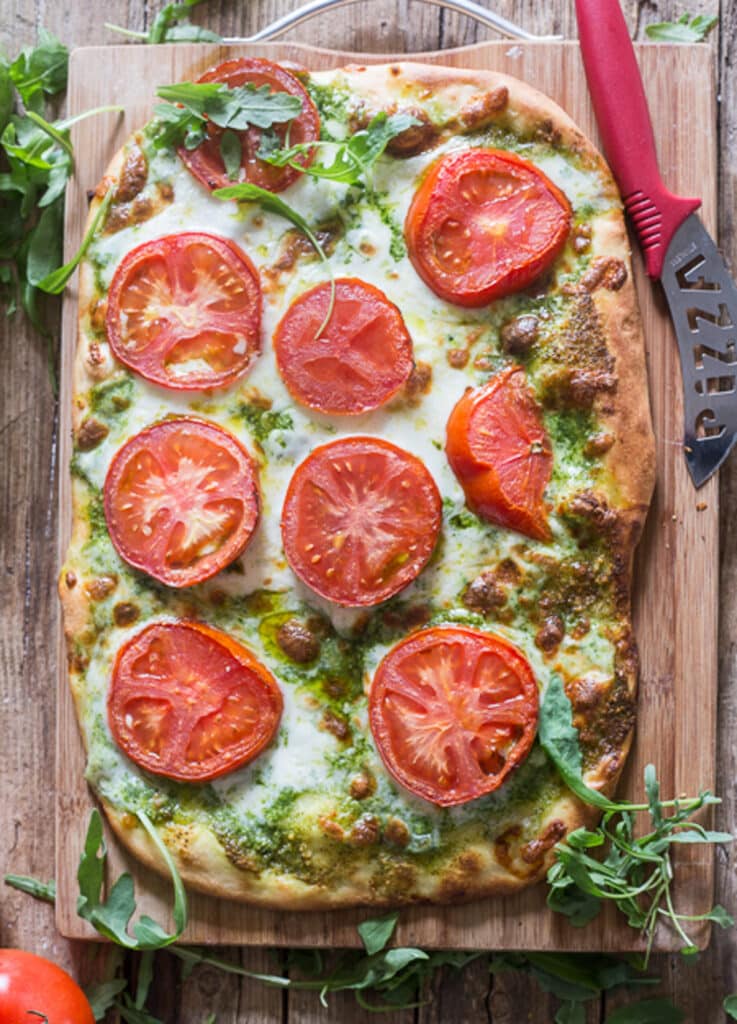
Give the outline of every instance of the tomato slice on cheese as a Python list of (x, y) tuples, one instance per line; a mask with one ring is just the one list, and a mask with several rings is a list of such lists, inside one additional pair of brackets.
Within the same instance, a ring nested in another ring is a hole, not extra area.
[(421, 631), (397, 643), (382, 660), (374, 676), (369, 695), (370, 726), (378, 751), (391, 775), (409, 791), (439, 806), (458, 805), (492, 792), (499, 787), (512, 770), (526, 758), (535, 737), (539, 704), (538, 687), (530, 666), (520, 651), (500, 637), (461, 627), (439, 627)]
[(278, 326), (274, 336), (274, 345), (279, 371), (293, 397), (302, 404), (325, 413), (341, 415), (355, 415), (377, 408), (392, 398), (407, 380), (413, 368), (412, 342), (399, 309), (376, 287), (354, 278), (336, 279), (334, 301), (329, 320), (321, 332), (320, 329), (330, 308), (331, 283), (321, 284), (301, 295), (290, 307)]
[(375, 605), (400, 591), (419, 575), (432, 554), (441, 526), (442, 502), (433, 478), (418, 458), (390, 443), (376, 438), (355, 436), (333, 442), (315, 449), (293, 474), (284, 501), (281, 526), (285, 552), (291, 568), (300, 579), (320, 595), (338, 604), (355, 607)]
[(256, 468), (249, 454), (232, 435), (214, 424), (189, 418), (178, 418), (160, 422), (136, 434), (114, 455), (104, 483), (104, 510), (111, 539), (122, 559), (171, 587), (185, 587), (210, 578), (240, 555), (252, 537), (258, 521), (260, 505)]
[(272, 742), (278, 728), (284, 703), (276, 679), (246, 648), (222, 631), (194, 622), (154, 622), (140, 631), (120, 648), (114, 664), (108, 698), (108, 719), (113, 738), (126, 755), (142, 769), (177, 780), (198, 782), (216, 778), (253, 760)]
[(463, 488), (468, 506), (483, 519), (540, 540), (549, 540), (550, 534), (543, 496), (552, 474), (552, 452), (539, 407), (528, 387), (523, 369), (513, 366), (499, 373), (481, 388), (468, 390), (454, 407), (447, 425), (446, 453), (451, 467)]
[(405, 235), (412, 264), (428, 286), (441, 298), (460, 306), (477, 307), (526, 287), (551, 266), (564, 245), (571, 226), (572, 210), (566, 197), (536, 166), (507, 151), (474, 148), (444, 155), (432, 166), (414, 196), (405, 221)]
[[(280, 146), (308, 143), (320, 139), (320, 118), (318, 110), (298, 78), (281, 66), (265, 59), (249, 57), (227, 61), (209, 70), (199, 78), (198, 82), (221, 82), (232, 88), (249, 84), (257, 88), (268, 86), (271, 92), (285, 92), (299, 98), (302, 103), (301, 111), (292, 121), (273, 125), (271, 130), (278, 136)], [(238, 182), (246, 181), (273, 192), (282, 191), (299, 177), (300, 171), (292, 167), (276, 167), (256, 157), (261, 144), (262, 132), (258, 127), (235, 131), (240, 140), (242, 157)], [(193, 175), (211, 190), (236, 183), (228, 177), (220, 150), (220, 143), (224, 129), (210, 123), (207, 138), (192, 151), (182, 147), (178, 150), (179, 155)], [(312, 162), (313, 154), (307, 153), (295, 158), (298, 163), (307, 166)]]
[(230, 240), (200, 232), (188, 232), (163, 237), (144, 243), (131, 251), (116, 269), (109, 291), (106, 326), (108, 340), (116, 358), (149, 381), (175, 390), (197, 390), (226, 387), (247, 371), (260, 350), (262, 297), (258, 273), (248, 257)]

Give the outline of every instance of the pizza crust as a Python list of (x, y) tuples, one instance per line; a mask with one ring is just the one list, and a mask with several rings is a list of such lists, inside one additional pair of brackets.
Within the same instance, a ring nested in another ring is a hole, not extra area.
[[(547, 810), (539, 826), (540, 857), (525, 858), (511, 839), (503, 856), (498, 844), (472, 844), (430, 869), (408, 861), (398, 883), (382, 891), (372, 871), (370, 858), (350, 879), (323, 884), (308, 884), (291, 875), (268, 870), (256, 874), (235, 866), (212, 830), (201, 823), (159, 826), (159, 831), (187, 885), (209, 894), (278, 909), (307, 910), (362, 905), (380, 907), (423, 901), (454, 903), (494, 894), (515, 892), (543, 878), (554, 858), (555, 839), (582, 825), (590, 825), (598, 815), (569, 793)], [(620, 207), (616, 214), (594, 219), (591, 256), (605, 254), (622, 261), (627, 277), (620, 290), (595, 289), (593, 300), (615, 368), (616, 391), (597, 397), (594, 408), (602, 428), (615, 436), (613, 445), (603, 459), (608, 484), (602, 499), (616, 517), (612, 543), (617, 553), (623, 617), (628, 618), (633, 553), (646, 516), (654, 481), (654, 447), (647, 390), (643, 339), (631, 269), (629, 243)], [(367, 101), (382, 110), (388, 98), (406, 92), (409, 104), (418, 91), (427, 91), (459, 119), (488, 116), (482, 97), (494, 96), (494, 118), (501, 107), (522, 132), (540, 129), (577, 154), (584, 165), (604, 174), (612, 200), (618, 196), (615, 183), (595, 147), (557, 104), (525, 83), (501, 74), (408, 63), (345, 68), (349, 82), (354, 77)], [(96, 293), (92, 269), (83, 261), (79, 284), (80, 331), (73, 373), (75, 434), (87, 413), (81, 396), (113, 370), (112, 364), (91, 360), (84, 333)], [(72, 686), (81, 716), (82, 684), (71, 653), (75, 640), (83, 643), (89, 626), (91, 601), (81, 585), (71, 585), (63, 570), (59, 586), (70, 653)], [(144, 863), (166, 875), (166, 866), (135, 816), (103, 799), (106, 816), (121, 842)], [(589, 784), (608, 793), (614, 789), (632, 740), (631, 731), (586, 772)], [(126, 153), (125, 147), (114, 156), (89, 208), (88, 226), (108, 188), (119, 180)], [(74, 486), (74, 527), (70, 552), (81, 550), (88, 528), (82, 513), (83, 494)], [(632, 700), (636, 694), (637, 675), (632, 643), (618, 665)]]

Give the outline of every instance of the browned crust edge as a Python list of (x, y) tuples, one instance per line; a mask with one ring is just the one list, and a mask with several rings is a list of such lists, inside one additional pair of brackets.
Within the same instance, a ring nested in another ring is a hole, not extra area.
[[(378, 907), (414, 902), (450, 903), (515, 892), (543, 878), (554, 858), (554, 849), (549, 849), (526, 877), (521, 878), (502, 866), (490, 852), (490, 845), (468, 849), (435, 874), (412, 867), (415, 881), (410, 898), (386, 897), (372, 890), (367, 877), (339, 887), (315, 886), (275, 872), (262, 873), (256, 878), (232, 864), (212, 831), (203, 825), (163, 826), (158, 828), (186, 884), (216, 897), (243, 900), (266, 908), (297, 910), (330, 909), (360, 905)], [(632, 274), (629, 246), (622, 212), (595, 221), (591, 248), (622, 259), (628, 271), (626, 284), (614, 294), (601, 289), (593, 296), (608, 348), (615, 361), (617, 392), (615, 400), (599, 400), (596, 409), (601, 425), (615, 436), (615, 443), (602, 461), (610, 482), (606, 499), (620, 516), (617, 544), (622, 563), (620, 587), (629, 594), (633, 553), (646, 516), (654, 482), (655, 453), (649, 406), (643, 337)], [(400, 68), (399, 76), (410, 85), (424, 85), (434, 93), (450, 94), (460, 85), (471, 85), (484, 92), (502, 87), (508, 89), (510, 107), (522, 125), (550, 121), (561, 143), (575, 151), (586, 164), (602, 172), (615, 198), (617, 188), (598, 151), (557, 103), (520, 80), (499, 73), (407, 63), (368, 66), (348, 66), (345, 73), (360, 75), (381, 100), (386, 98), (384, 83), (392, 68)], [(103, 800), (104, 811), (119, 840), (145, 864), (166, 875), (165, 864), (137, 818)], [(613, 760), (609, 753), (587, 773), (587, 782), (598, 789), (613, 790), (632, 742), (632, 732), (623, 741)], [(567, 832), (594, 821), (597, 813), (571, 795), (556, 803), (541, 825), (561, 821)], [(70, 641), (87, 622), (88, 600), (79, 588), (70, 591), (61, 580), (59, 588), (64, 612), (66, 638)], [(88, 227), (107, 188), (118, 178), (125, 154), (122, 148), (112, 159), (88, 213)], [(87, 390), (94, 381), (86, 370), (80, 329), (73, 371), (74, 395)], [(83, 263), (79, 281), (80, 324), (94, 292), (91, 268)], [(82, 542), (86, 528), (74, 497), (74, 531), (69, 549)], [(633, 699), (638, 685), (634, 664), (626, 669), (627, 687)], [(74, 403), (73, 425), (77, 429), (82, 413)], [(78, 711), (82, 695), (72, 683)], [(392, 86), (399, 75), (391, 70)]]

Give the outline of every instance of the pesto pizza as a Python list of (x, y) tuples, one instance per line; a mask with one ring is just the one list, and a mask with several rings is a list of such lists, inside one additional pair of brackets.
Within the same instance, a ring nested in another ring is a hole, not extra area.
[(152, 120), (131, 136), (110, 166), (93, 199), (79, 288), (79, 329), (74, 366), (73, 534), (60, 580), (73, 691), (87, 754), (87, 777), (119, 838), (146, 862), (162, 867), (137, 815), (146, 812), (188, 884), (207, 892), (289, 909), (452, 901), (519, 889), (545, 874), (557, 842), (591, 814), (568, 789), (538, 740), (541, 702), (552, 679), (560, 679), (570, 701), (589, 787), (610, 791), (622, 769), (634, 724), (637, 662), (629, 610), (632, 557), (652, 492), (653, 454), (642, 340), (620, 201), (610, 171), (562, 109), (523, 83), (500, 74), (407, 63), (312, 72), (253, 57), (228, 60), (194, 81), (161, 89)]

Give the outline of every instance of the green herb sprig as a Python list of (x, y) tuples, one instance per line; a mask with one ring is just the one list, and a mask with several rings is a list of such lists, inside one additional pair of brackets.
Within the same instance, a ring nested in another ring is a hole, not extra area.
[(255, 202), (264, 210), (277, 214), (290, 222), (306, 236), (330, 276), (331, 289), (327, 312), (315, 335), (318, 339), (330, 320), (334, 308), (335, 296), (335, 278), (324, 250), (315, 233), (303, 216), (276, 194), (250, 183), (243, 183), (218, 189), (213, 192), (213, 196), (223, 200), (233, 199), (242, 202)]
[[(548, 906), (568, 917), (573, 925), (583, 926), (597, 916), (605, 902), (612, 902), (626, 917), (629, 925), (644, 933), (647, 964), (658, 923), (666, 919), (680, 938), (684, 955), (698, 951), (685, 929), (693, 922), (711, 921), (727, 928), (734, 923), (731, 916), (719, 905), (700, 915), (684, 915), (675, 910), (672, 888), (674, 874), (671, 853), (673, 844), (726, 843), (735, 839), (730, 833), (708, 830), (690, 819), (700, 808), (721, 802), (707, 790), (693, 798), (661, 801), (654, 765), (647, 765), (644, 775), (647, 804), (618, 803), (585, 785), (578, 733), (573, 725), (571, 708), (560, 677), (554, 674), (546, 691), (540, 714), (539, 737), (541, 745), (560, 772), (567, 786), (582, 800), (604, 810), (600, 824), (593, 831), (582, 827), (572, 832), (556, 847), (556, 860), (548, 872)], [(635, 835), (635, 814), (645, 811), (650, 815), (651, 831), (639, 837)], [(597, 859), (590, 852), (596, 850), (605, 855)]]
[[(44, 109), (47, 98), (57, 95), (67, 84), (68, 49), (48, 32), (41, 30), (36, 48), (26, 48), (11, 64), (0, 60), (0, 173), (0, 292), (10, 315), (21, 305), (36, 328), (52, 342), (39, 308), (40, 292), (59, 293), (81, 257), (80, 253), (69, 270), (62, 268), (64, 196), (67, 182), (74, 169), (70, 130), (75, 123), (89, 116), (123, 109), (117, 106), (96, 108), (65, 120), (49, 121)], [(50, 350), (50, 362), (53, 382), (53, 354)]]
[[(289, 122), (299, 114), (302, 108), (302, 99), (284, 92), (271, 92), (268, 85), (257, 87), (250, 83), (232, 88), (221, 82), (206, 82), (198, 83), (184, 82), (157, 88), (157, 95), (168, 102), (154, 106), (154, 115), (160, 122), (157, 140), (160, 145), (169, 145), (182, 141), (186, 148), (193, 149), (204, 140), (209, 122), (229, 131), (227, 146), (229, 151), (224, 152), (221, 143), (221, 152), (225, 163), (240, 167), (240, 140), (234, 132), (252, 127), (268, 129), (275, 125)], [(233, 151), (237, 146), (237, 156)]]
[(648, 38), (659, 41), (682, 43), (695, 43), (703, 41), (718, 22), (718, 16), (702, 15), (691, 16), (689, 13), (685, 13), (674, 22), (664, 22), (648, 25), (645, 30)]
[(171, 875), (174, 891), (173, 916), (175, 931), (168, 934), (156, 921), (144, 914), (133, 925), (133, 938), (127, 928), (136, 909), (133, 880), (129, 873), (122, 874), (111, 887), (107, 900), (103, 901), (101, 897), (107, 853), (103, 835), (102, 821), (98, 811), (93, 809), (77, 874), (79, 889), (77, 912), (102, 935), (127, 949), (150, 950), (168, 946), (180, 937), (186, 925), (188, 910), (186, 891), (169, 852), (144, 812), (137, 812), (138, 819), (164, 861)]
[[(289, 166), (312, 176), (350, 185), (369, 182), (371, 173), (376, 162), (391, 141), (402, 132), (419, 123), (414, 116), (404, 113), (388, 115), (381, 111), (370, 122), (366, 128), (355, 133), (344, 142), (317, 141), (299, 144), (286, 148), (279, 148), (279, 141), (275, 136), (267, 134), (263, 137), (257, 156), (278, 167)], [(298, 158), (305, 155), (315, 155), (325, 159), (318, 159), (305, 166)]]
[(105, 27), (113, 31), (149, 44), (192, 42), (222, 42), (222, 37), (209, 29), (193, 24), (188, 17), (190, 11), (201, 4), (204, 0), (186, 0), (180, 3), (168, 3), (157, 15), (148, 32), (140, 32), (105, 22)]

